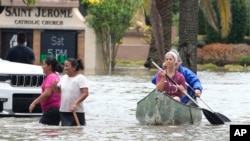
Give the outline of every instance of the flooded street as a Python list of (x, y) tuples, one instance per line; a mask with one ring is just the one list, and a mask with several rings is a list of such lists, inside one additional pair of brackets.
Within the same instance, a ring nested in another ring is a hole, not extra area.
[[(111, 75), (91, 75), (87, 76), (90, 84), (90, 94), (85, 103), (85, 112), (87, 125), (83, 127), (68, 127), (46, 126), (38, 124), (39, 117), (24, 118), (4, 117), (0, 117), (0, 141), (18, 141), (23, 140), (28, 141), (41, 140), (53, 140), (57, 141), (61, 140), (70, 141), (80, 141), (84, 140), (91, 141), (115, 141), (119, 140), (134, 141), (158, 141), (162, 140), (173, 141), (229, 141), (229, 124), (250, 124), (250, 96), (248, 93), (248, 88), (250, 84), (250, 73), (226, 73), (204, 72), (198, 72), (204, 88), (203, 93), (201, 98), (215, 111), (223, 114), (230, 118), (232, 122), (217, 126), (211, 125), (203, 114), (202, 123), (193, 125), (173, 126), (160, 126), (140, 125), (136, 119), (135, 114), (136, 106), (137, 102), (151, 92), (155, 87), (150, 80), (153, 74), (153, 73), (143, 69), (138, 69), (124, 70), (120, 69), (120, 70)], [(201, 101), (198, 101), (201, 107), (208, 109)]]

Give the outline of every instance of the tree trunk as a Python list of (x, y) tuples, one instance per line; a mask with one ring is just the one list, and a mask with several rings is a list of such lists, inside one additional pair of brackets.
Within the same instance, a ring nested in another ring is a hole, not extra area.
[(156, 2), (155, 0), (151, 0), (150, 13), (150, 17), (152, 28), (152, 34), (154, 38), (156, 48), (158, 56), (157, 56), (159, 60), (158, 63), (162, 64), (162, 59), (160, 59), (164, 57), (164, 53), (163, 38), (163, 33), (161, 17), (160, 16), (158, 10), (156, 6)]
[[(150, 5), (150, 18), (152, 30), (152, 35), (149, 52), (148, 58), (149, 57), (153, 58), (161, 67), (161, 65), (165, 60), (164, 56), (167, 51), (171, 49), (171, 27), (172, 11), (171, 9), (172, 5), (172, 0), (161, 0), (159, 1), (151, 0)], [(147, 61), (144, 65), (144, 67), (146, 63), (149, 63)]]
[[(158, 12), (159, 12), (162, 23), (160, 24), (162, 24), (163, 36), (163, 40), (164, 54), (165, 56), (165, 53), (171, 49), (171, 35), (172, 19), (172, 0), (156, 0), (156, 5)], [(165, 59), (163, 58), (162, 58), (163, 60)]]
[(183, 66), (185, 66), (189, 68), (195, 73), (197, 73), (197, 60), (196, 62), (197, 54), (197, 45), (198, 25), (198, 9), (199, 9), (197, 0), (180, 0), (179, 3), (180, 4), (179, 9), (180, 14), (179, 25), (179, 43), (178, 50), (182, 59), (183, 63)]

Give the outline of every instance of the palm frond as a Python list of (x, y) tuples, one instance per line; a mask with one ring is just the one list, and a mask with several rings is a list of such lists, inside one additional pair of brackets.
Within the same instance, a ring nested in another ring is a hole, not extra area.
[[(210, 0), (201, 0), (200, 3), (200, 7), (203, 13), (206, 18), (208, 23), (209, 23), (212, 28), (214, 28), (215, 31), (219, 32), (218, 27), (218, 22), (216, 16), (216, 14)], [(219, 1), (221, 0), (217, 0)]]
[(223, 38), (227, 36), (229, 34), (231, 22), (231, 15), (230, 0), (218, 0), (218, 4), (220, 13), (221, 25), (221, 35)]

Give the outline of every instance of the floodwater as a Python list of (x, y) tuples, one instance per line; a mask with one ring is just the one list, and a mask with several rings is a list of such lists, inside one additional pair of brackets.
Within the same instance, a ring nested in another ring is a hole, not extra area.
[[(124, 141), (207, 141), (229, 141), (229, 131), (230, 124), (250, 124), (250, 96), (248, 90), (250, 83), (250, 73), (227, 73), (205, 72), (198, 72), (204, 88), (202, 98), (212, 109), (213, 111), (221, 113), (233, 121), (222, 125), (211, 125), (204, 115), (201, 123), (193, 125), (171, 126), (140, 125), (136, 119), (135, 114), (136, 106), (137, 102), (153, 90), (155, 86), (149, 82), (153, 73), (145, 69), (140, 69), (118, 69), (114, 74), (108, 75), (91, 75), (87, 76), (90, 84), (89, 95), (85, 102), (86, 121), (87, 125), (83, 127), (67, 127), (47, 126), (38, 124), (39, 117), (27, 117), (23, 118), (7, 117), (0, 118), (0, 141), (32, 141), (36, 140), (40, 141), (51, 140), (57, 141), (61, 140), (68, 141), (80, 141), (84, 140), (91, 141), (115, 141), (119, 140)], [(201, 107), (208, 109), (201, 101), (198, 101)]]

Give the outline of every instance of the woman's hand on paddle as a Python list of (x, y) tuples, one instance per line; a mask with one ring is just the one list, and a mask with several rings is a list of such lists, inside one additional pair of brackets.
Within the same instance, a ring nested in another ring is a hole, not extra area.
[(182, 95), (183, 93), (185, 97), (186, 89), (181, 85), (177, 85), (178, 89), (182, 92)]
[(198, 89), (196, 89), (194, 90), (195, 94), (196, 97), (200, 97), (201, 95), (201, 91)]
[(166, 70), (161, 70), (160, 73), (163, 78), (165, 78), (167, 73), (166, 74)]
[(75, 103), (73, 103), (70, 109), (71, 113), (72, 112), (76, 111), (77, 104)]

